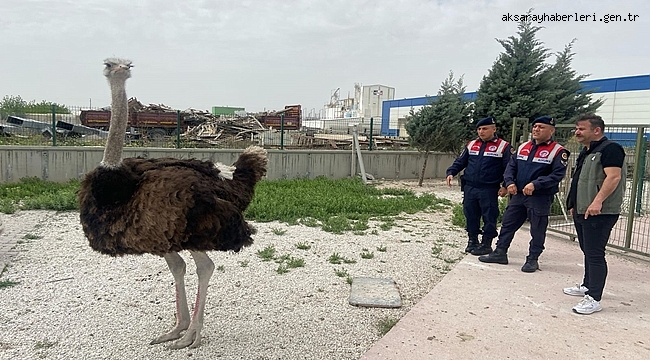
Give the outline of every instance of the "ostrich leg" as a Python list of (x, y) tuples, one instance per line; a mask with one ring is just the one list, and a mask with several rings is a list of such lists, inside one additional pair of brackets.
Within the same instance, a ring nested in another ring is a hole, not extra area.
[(189, 251), (196, 264), (199, 283), (192, 318), (187, 331), (184, 336), (171, 345), (171, 349), (179, 349), (189, 346), (193, 349), (201, 344), (201, 332), (203, 325), (203, 320), (208, 284), (214, 270), (214, 264), (205, 252), (201, 252)]
[(171, 331), (156, 338), (150, 344), (156, 344), (172, 340), (179, 339), (181, 336), (181, 332), (188, 328), (190, 321), (184, 278), (186, 271), (186, 264), (180, 255), (176, 251), (165, 255), (164, 257), (173, 276), (175, 281), (176, 303), (176, 325)]

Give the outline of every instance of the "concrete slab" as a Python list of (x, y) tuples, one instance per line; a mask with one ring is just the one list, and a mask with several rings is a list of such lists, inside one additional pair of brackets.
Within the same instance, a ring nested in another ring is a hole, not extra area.
[(369, 307), (396, 308), (402, 307), (401, 297), (399, 291), (396, 286), (395, 281), (389, 278), (375, 278), (359, 277), (353, 279), (349, 300), (350, 305)]

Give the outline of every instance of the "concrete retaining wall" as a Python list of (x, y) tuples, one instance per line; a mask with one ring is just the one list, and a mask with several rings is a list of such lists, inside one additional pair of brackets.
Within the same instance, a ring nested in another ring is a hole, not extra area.
[[(98, 165), (103, 155), (103, 147), (46, 147), (0, 146), (0, 182), (14, 182), (25, 177), (37, 177), (45, 180), (62, 182), (75, 178), (82, 178), (84, 174)], [(269, 156), (268, 179), (294, 178), (313, 178), (320, 176), (336, 179), (350, 177), (353, 171), (359, 173), (358, 161), (351, 151), (335, 150), (268, 150)], [(395, 179), (417, 179), (423, 164), (424, 155), (413, 151), (385, 151), (361, 151), (366, 172), (378, 178)], [(226, 164), (234, 163), (242, 150), (220, 149), (173, 149), (151, 148), (125, 148), (124, 157), (133, 157), (158, 158), (163, 157), (207, 159)], [(454, 155), (435, 153), (429, 155), (425, 178), (443, 178), (447, 167), (454, 161)]]

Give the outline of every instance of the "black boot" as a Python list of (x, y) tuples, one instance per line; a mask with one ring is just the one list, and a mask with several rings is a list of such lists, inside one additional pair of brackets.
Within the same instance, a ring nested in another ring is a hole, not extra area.
[(532, 273), (539, 269), (538, 260), (536, 259), (531, 259), (531, 258), (527, 256), (525, 264), (522, 266), (521, 271), (523, 272)]
[(492, 252), (492, 248), (491, 246), (493, 239), (483, 237), (481, 243), (475, 249), (471, 251), (471, 254), (476, 256), (481, 255), (486, 255)]
[(496, 249), (487, 255), (479, 256), (478, 261), (489, 263), (508, 264), (507, 251), (503, 249), (497, 247)]
[(478, 236), (477, 234), (475, 235), (470, 234), (469, 237), (468, 244), (465, 250), (466, 253), (470, 253), (479, 246)]

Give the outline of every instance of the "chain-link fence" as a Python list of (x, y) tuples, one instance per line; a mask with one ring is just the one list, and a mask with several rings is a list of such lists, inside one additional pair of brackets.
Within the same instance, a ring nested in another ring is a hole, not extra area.
[[(408, 139), (393, 137), (379, 136), (381, 124), (370, 119), (357, 118), (325, 119), (276, 116), (232, 115), (213, 116), (191, 111), (171, 111), (167, 110), (156, 112), (129, 112), (125, 145), (137, 147), (181, 148), (212, 148), (239, 149), (254, 144), (268, 148), (287, 149), (351, 149), (353, 142), (353, 127), (357, 126), (359, 144), (362, 149), (414, 150), (409, 146)], [(51, 113), (2, 113), (0, 121), (0, 145), (79, 146), (104, 146), (109, 126), (110, 110), (84, 107), (66, 107), (67, 113), (53, 107)]]
[[(626, 153), (626, 163), (624, 171), (624, 181), (626, 181), (626, 189), (620, 217), (612, 232), (609, 242), (609, 246), (645, 255), (650, 255), (650, 173), (649, 144), (650, 134), (647, 127), (636, 125), (606, 125), (605, 134), (609, 139), (617, 142), (622, 145)], [(554, 138), (571, 152), (567, 174), (561, 183), (559, 192), (552, 207), (548, 231), (566, 235), (573, 239), (577, 237), (572, 218), (566, 209), (566, 199), (568, 194), (577, 157), (583, 147), (574, 137), (575, 124), (557, 124)]]

